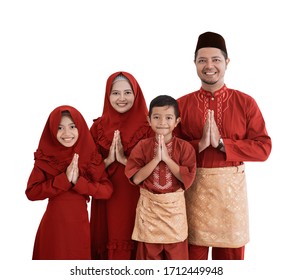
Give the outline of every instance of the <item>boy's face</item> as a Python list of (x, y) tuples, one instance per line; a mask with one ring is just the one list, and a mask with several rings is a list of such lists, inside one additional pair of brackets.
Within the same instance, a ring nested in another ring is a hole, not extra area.
[(171, 106), (165, 106), (161, 107), (153, 107), (151, 117), (149, 118), (148, 116), (148, 121), (151, 127), (156, 134), (157, 135), (164, 135), (164, 138), (166, 142), (170, 141), (172, 137), (172, 132), (177, 125), (180, 121), (180, 118), (176, 118), (174, 110), (175, 109)]

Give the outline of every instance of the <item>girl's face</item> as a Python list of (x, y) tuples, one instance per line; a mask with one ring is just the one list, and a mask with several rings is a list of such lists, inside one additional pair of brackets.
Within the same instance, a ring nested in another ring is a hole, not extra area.
[(78, 139), (79, 134), (78, 131), (78, 130), (70, 116), (62, 116), (61, 121), (59, 125), (57, 135), (57, 139), (63, 146), (67, 147), (71, 147), (75, 144)]
[(113, 108), (119, 113), (124, 113), (130, 110), (133, 106), (135, 97), (133, 91), (129, 82), (125, 80), (120, 80), (113, 83), (110, 95), (110, 103)]

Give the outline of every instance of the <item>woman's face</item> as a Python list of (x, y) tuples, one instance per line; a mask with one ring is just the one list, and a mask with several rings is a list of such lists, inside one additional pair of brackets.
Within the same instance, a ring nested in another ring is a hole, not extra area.
[(75, 144), (78, 139), (79, 134), (76, 126), (70, 116), (62, 116), (58, 129), (57, 135), (57, 139), (63, 146), (67, 147), (71, 147)]
[(134, 99), (135, 99), (133, 91), (129, 82), (125, 80), (120, 80), (113, 83), (110, 95), (110, 103), (115, 110), (119, 113), (124, 113), (130, 110), (132, 107), (134, 103)]

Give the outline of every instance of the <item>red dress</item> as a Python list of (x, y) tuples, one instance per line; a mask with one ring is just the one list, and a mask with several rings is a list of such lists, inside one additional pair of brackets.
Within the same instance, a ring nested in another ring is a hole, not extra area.
[[(48, 260), (91, 259), (90, 248), (90, 229), (87, 208), (87, 204), (90, 195), (96, 198), (105, 199), (109, 198), (112, 192), (112, 186), (107, 177), (102, 159), (98, 153), (86, 123), (82, 116), (75, 108), (68, 106), (60, 106), (51, 113), (42, 134), (37, 151), (35, 153), (35, 164), (28, 181), (26, 192), (28, 199), (33, 200), (39, 200), (48, 199), (48, 204), (39, 226), (36, 236), (33, 253), (33, 259), (44, 260)], [(59, 143), (56, 137), (59, 124), (61, 119), (61, 115), (63, 111), (69, 111), (72, 118), (78, 130), (79, 136), (77, 142), (70, 148), (65, 147)], [(79, 177), (75, 186), (67, 180), (66, 170), (75, 153), (79, 154)]]
[[(91, 207), (91, 216), (90, 220), (91, 226), (92, 250), (92, 259), (113, 259), (120, 260), (135, 259), (136, 251), (136, 243), (131, 238), (135, 216), (135, 211), (139, 195), (139, 190), (130, 184), (124, 172), (125, 166), (116, 161), (107, 168), (109, 176), (114, 188), (113, 196), (107, 201), (93, 199)], [(126, 158), (139, 140), (149, 137), (153, 133), (147, 121), (147, 116), (148, 112), (145, 100), (141, 89), (135, 78), (130, 74), (126, 72), (116, 72), (109, 77), (107, 81), (104, 102), (103, 115), (95, 120), (90, 130), (93, 136), (95, 142), (104, 159), (108, 156), (109, 150), (115, 130), (119, 129)], [(109, 101), (109, 97), (113, 81), (119, 74), (123, 74), (130, 81), (135, 97), (134, 104), (130, 110), (121, 114), (114, 110)]]

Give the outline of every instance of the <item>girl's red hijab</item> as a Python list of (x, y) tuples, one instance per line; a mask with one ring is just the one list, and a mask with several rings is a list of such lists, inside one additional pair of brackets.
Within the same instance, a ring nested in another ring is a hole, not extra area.
[[(40, 139), (37, 151), (34, 153), (35, 157), (35, 165), (37, 166), (46, 172), (54, 176), (65, 171), (72, 160), (75, 152), (79, 155), (78, 165), (80, 170), (80, 174), (87, 175), (84, 173), (88, 173), (91, 164), (96, 165), (102, 160), (96, 156), (96, 146), (93, 140), (86, 122), (80, 112), (72, 106), (64, 105), (56, 108), (50, 113)], [(63, 111), (68, 111), (78, 130), (78, 139), (72, 147), (65, 147), (58, 141), (56, 136), (61, 119)]]
[[(137, 143), (149, 129), (149, 125), (147, 121), (148, 110), (146, 104), (143, 93), (137, 81), (129, 72), (120, 71), (111, 74), (107, 80), (104, 101), (104, 106), (102, 116), (96, 120), (91, 129), (92, 134), (95, 140), (103, 147), (108, 150), (109, 150), (115, 130), (119, 130), (120, 132), (124, 150), (126, 151)], [(121, 74), (127, 78), (131, 84), (135, 99), (132, 108), (128, 111), (124, 113), (118, 113), (112, 106), (109, 99), (113, 82), (116, 77)]]

